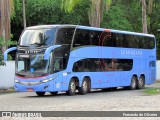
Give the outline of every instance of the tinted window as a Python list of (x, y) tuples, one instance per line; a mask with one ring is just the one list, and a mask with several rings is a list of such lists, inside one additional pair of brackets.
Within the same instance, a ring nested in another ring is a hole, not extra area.
[(72, 40), (75, 28), (61, 28), (58, 30), (56, 44), (61, 44), (59, 45), (63, 44), (67, 44), (71, 45)]
[(99, 40), (101, 33), (101, 31), (88, 30), (82, 29), (77, 29), (76, 32), (73, 44), (73, 47), (76, 47), (90, 45), (99, 45)]
[(73, 72), (91, 72), (106, 71), (130, 71), (132, 69), (133, 65), (133, 60), (131, 59), (104, 59), (92, 58), (88, 58), (90, 59), (85, 59), (75, 62), (73, 68)]
[(117, 36), (114, 36), (113, 40), (112, 37), (110, 35), (109, 36), (107, 32), (103, 32), (100, 39), (101, 43), (100, 46), (108, 46), (109, 47), (113, 46), (114, 42), (116, 40), (115, 37)]
[(149, 63), (149, 67), (155, 67), (156, 66), (156, 62), (154, 61), (150, 61)]
[(113, 33), (111, 34), (111, 38), (107, 40), (111, 42), (107, 43), (109, 44), (103, 43), (104, 46), (115, 47), (120, 47), (129, 48), (133, 48), (148, 49), (153, 49), (155, 45), (154, 38), (150, 37), (143, 36), (139, 36), (127, 34)]
[(90, 44), (92, 45), (96, 45), (97, 47), (100, 43), (99, 44), (101, 35), (102, 32), (100, 31), (90, 31)]
[(53, 73), (66, 69), (68, 61), (70, 48), (70, 45), (64, 45), (60, 47), (55, 49), (55, 50), (51, 52), (51, 58), (50, 65), (51, 63), (50, 68), (51, 73)]
[(155, 45), (155, 43), (154, 38), (150, 37), (134, 35), (130, 34), (114, 33), (98, 31), (89, 30), (81, 29), (77, 29), (76, 32), (73, 44), (73, 47), (76, 47), (90, 45), (102, 46), (113, 47), (133, 48), (148, 49), (153, 49)]

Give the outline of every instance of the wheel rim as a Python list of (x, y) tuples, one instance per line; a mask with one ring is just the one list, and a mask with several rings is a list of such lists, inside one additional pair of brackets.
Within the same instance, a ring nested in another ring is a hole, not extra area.
[(71, 92), (74, 92), (75, 90), (75, 83), (72, 81), (70, 86), (71, 90)]
[(134, 79), (132, 79), (132, 88), (135, 88), (136, 86), (136, 80)]
[(82, 86), (84, 91), (87, 91), (88, 87), (87, 83), (88, 82), (84, 81)]
[(139, 82), (139, 86), (142, 87), (144, 83), (143, 80), (142, 76), (141, 78), (140, 76)]

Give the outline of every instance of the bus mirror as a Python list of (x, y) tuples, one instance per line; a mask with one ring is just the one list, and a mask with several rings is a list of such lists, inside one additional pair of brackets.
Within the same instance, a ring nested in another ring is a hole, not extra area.
[(44, 55), (44, 59), (47, 60), (49, 59), (51, 51), (55, 49), (56, 48), (60, 47), (62, 45), (56, 45), (52, 46), (46, 49)]
[(12, 51), (17, 50), (17, 47), (12, 47), (8, 49), (4, 52), (4, 61), (7, 61), (8, 55), (8, 53)]

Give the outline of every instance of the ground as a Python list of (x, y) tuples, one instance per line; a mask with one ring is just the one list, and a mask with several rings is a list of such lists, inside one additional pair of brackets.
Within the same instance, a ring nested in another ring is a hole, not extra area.
[(159, 89), (160, 87), (160, 82), (153, 84), (145, 87), (145, 89), (137, 90), (126, 90), (122, 89), (104, 92), (100, 90), (93, 90), (91, 93), (84, 95), (77, 94), (73, 96), (68, 96), (64, 93), (59, 93), (58, 95), (54, 96), (49, 93), (45, 94), (47, 95), (43, 97), (39, 97), (33, 92), (21, 92), (2, 94), (0, 96), (0, 111), (160, 111), (160, 94), (156, 94), (152, 95), (146, 93), (145, 90), (153, 88), (155, 88)]

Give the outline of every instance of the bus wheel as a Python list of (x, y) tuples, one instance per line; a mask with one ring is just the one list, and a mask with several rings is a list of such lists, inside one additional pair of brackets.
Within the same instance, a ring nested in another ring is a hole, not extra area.
[(140, 76), (140, 77), (137, 84), (137, 88), (139, 89), (143, 89), (145, 84), (145, 80), (144, 76)]
[(57, 95), (58, 92), (50, 92), (52, 96), (53, 95)]
[(85, 94), (88, 92), (89, 82), (88, 84), (88, 79), (86, 78), (84, 78), (82, 82), (82, 86), (78, 88), (80, 89), (79, 90), (80, 94), (84, 95)]
[(92, 92), (91, 91), (91, 81), (88, 81), (88, 93)]
[(129, 87), (130, 90), (135, 90), (137, 86), (137, 80), (135, 76), (132, 76), (131, 83)]
[(35, 93), (39, 96), (44, 96), (45, 94), (45, 92), (37, 92)]
[(66, 93), (71, 96), (72, 95), (74, 95), (76, 90), (76, 85), (75, 80), (76, 79), (72, 78), (69, 83), (68, 90)]

